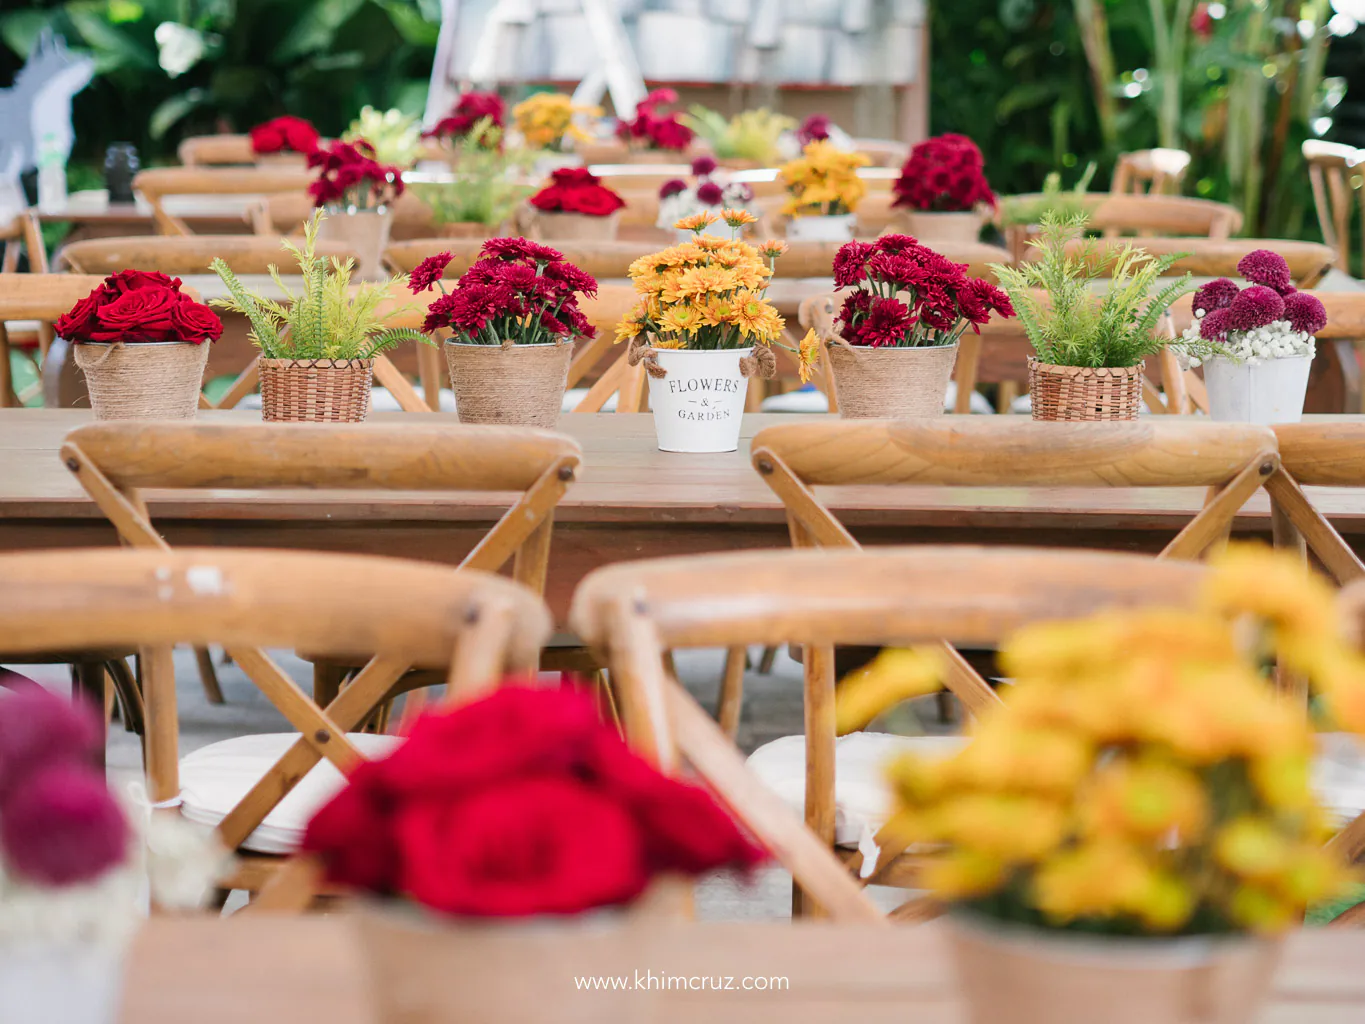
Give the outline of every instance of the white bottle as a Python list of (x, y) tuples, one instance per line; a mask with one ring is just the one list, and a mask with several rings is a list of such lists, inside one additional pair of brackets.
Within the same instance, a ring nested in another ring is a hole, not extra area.
[(39, 209), (45, 211), (58, 210), (66, 205), (68, 195), (65, 165), (65, 154), (56, 134), (44, 134), (40, 140), (37, 154), (38, 172), (38, 201)]

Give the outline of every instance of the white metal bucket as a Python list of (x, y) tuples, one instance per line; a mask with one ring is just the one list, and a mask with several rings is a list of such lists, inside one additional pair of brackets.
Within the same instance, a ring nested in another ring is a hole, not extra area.
[(855, 218), (853, 214), (826, 216), (810, 216), (792, 217), (787, 225), (786, 236), (789, 241), (846, 242), (853, 240)]
[(752, 348), (719, 350), (656, 350), (658, 365), (667, 372), (663, 378), (649, 377), (650, 400), (660, 451), (706, 453), (735, 451), (737, 447), (749, 381), (740, 374), (740, 359), (751, 354)]
[(1267, 360), (1254, 364), (1247, 362), (1238, 363), (1228, 358), (1217, 357), (1204, 362), (1204, 380), (1208, 395), (1210, 417), (1214, 420), (1260, 424), (1295, 423), (1301, 419), (1313, 356), (1299, 356)]

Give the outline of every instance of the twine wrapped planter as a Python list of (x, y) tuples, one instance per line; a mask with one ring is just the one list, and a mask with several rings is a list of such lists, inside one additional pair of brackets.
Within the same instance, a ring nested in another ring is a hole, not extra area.
[(1033, 419), (1051, 421), (1093, 421), (1136, 420), (1141, 402), (1143, 366), (1099, 368), (1064, 366), (1041, 363), (1031, 355), (1028, 360), (1029, 378)]
[(356, 254), (358, 261), (353, 275), (357, 281), (379, 281), (387, 279), (382, 262), (383, 252), (388, 247), (393, 213), (385, 207), (373, 210), (330, 210), (319, 225), (318, 236), (320, 240), (347, 244)]
[(195, 344), (171, 341), (156, 343), (83, 343), (74, 345), (74, 362), (85, 374), (92, 409), (97, 420), (155, 419), (193, 419), (196, 415), (202, 381), (209, 353), (209, 343)]
[(945, 920), (970, 1024), (1099, 1024), (1251, 1024), (1268, 991), (1280, 955), (1281, 943), (1241, 936), (1162, 939), (1075, 935), (994, 923), (978, 915), (950, 913)]
[(533, 209), (531, 228), (533, 237), (541, 241), (611, 241), (616, 239), (619, 225), (619, 210), (607, 216), (591, 216), (579, 213), (542, 211)]
[(552, 428), (557, 425), (574, 347), (571, 343), (486, 345), (447, 342), (444, 346), (460, 422), (517, 425)]
[(891, 222), (892, 230), (911, 235), (927, 243), (944, 242), (971, 243), (978, 241), (982, 225), (981, 215), (976, 211), (940, 212), (906, 210), (897, 212)]
[(263, 419), (272, 422), (360, 422), (366, 419), (371, 403), (373, 359), (341, 360), (323, 359), (309, 360), (262, 358), (259, 362)]
[(840, 415), (845, 418), (902, 419), (943, 415), (946, 391), (954, 368), (958, 345), (870, 348), (837, 341), (827, 346), (826, 352), (835, 386)]

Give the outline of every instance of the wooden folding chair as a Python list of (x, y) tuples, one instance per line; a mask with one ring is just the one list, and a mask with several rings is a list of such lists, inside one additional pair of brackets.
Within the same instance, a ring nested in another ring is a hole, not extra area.
[[(783, 502), (794, 547), (859, 547), (857, 540), (813, 493), (816, 486), (849, 485), (984, 487), (1206, 487), (1206, 504), (1156, 557), (1192, 560), (1226, 539), (1236, 513), (1279, 466), (1275, 436), (1268, 428), (1243, 424), (1183, 422), (1167, 419), (1127, 423), (1049, 423), (955, 417), (938, 420), (802, 422), (768, 427), (756, 434), (751, 447), (751, 461), (766, 483)], [(991, 690), (961, 654), (945, 646), (951, 669), (947, 685), (970, 708)], [(720, 708), (729, 723), (741, 698), (742, 671), (726, 672)], [(830, 654), (808, 648), (804, 651), (808, 673)]]
[(1274, 429), (1280, 449), (1280, 466), (1264, 483), (1271, 500), (1276, 546), (1310, 550), (1338, 584), (1343, 586), (1365, 577), (1365, 564), (1304, 493), (1303, 486), (1365, 488), (1365, 423), (1349, 420), (1319, 422), (1275, 425)]
[(12, 380), (10, 358), (11, 346), (16, 344), (7, 327), (21, 321), (37, 321), (37, 330), (18, 344), (36, 354), (36, 364), (40, 371), (54, 337), (52, 323), (66, 313), (103, 281), (103, 277), (57, 274), (34, 274), (0, 273), (0, 407), (22, 406), (33, 394), (29, 390), (22, 396), (15, 394)]
[[(523, 585), (486, 573), (369, 556), (211, 549), (166, 550), (163, 545), (146, 550), (93, 550), (0, 556), (0, 649), (31, 650), (135, 645), (140, 649), (146, 709), (145, 755), (148, 798), (157, 813), (178, 813), (215, 828), (226, 849), (240, 851), (235, 876), (220, 883), (224, 889), (260, 890), (296, 845), (308, 820), (329, 795), (325, 770), (304, 780), (323, 758), (345, 775), (363, 758), (386, 752), (397, 740), (349, 732), (369, 716), (411, 664), (440, 671), (451, 701), (463, 701), (495, 685), (504, 673), (531, 674), (551, 625), (547, 608)], [(229, 738), (180, 759), (173, 644), (203, 645), (224, 643), (297, 733)], [(340, 657), (374, 657), (346, 689), (324, 701), (308, 697), (262, 649), (269, 647), (320, 650)], [(280, 803), (302, 783), (305, 788), (286, 809)]]
[(244, 224), (249, 218), (251, 200), (279, 193), (304, 193), (316, 174), (305, 169), (288, 169), (191, 167), (145, 169), (135, 176), (132, 186), (151, 206), (157, 230), (161, 234), (188, 235), (193, 233), (183, 218), (167, 211), (165, 199), (172, 196), (196, 196), (207, 200), (211, 197), (238, 197), (242, 199), (241, 213)]
[(1124, 235), (1153, 236), (1191, 236), (1218, 239), (1226, 239), (1240, 230), (1243, 222), (1242, 212), (1230, 204), (1205, 199), (1154, 194), (1115, 195), (1102, 198), (1092, 210), (1088, 227), (1101, 232), (1106, 238)]
[(1192, 159), (1190, 154), (1184, 150), (1165, 148), (1155, 148), (1119, 154), (1111, 181), (1111, 193), (1116, 195), (1125, 194), (1150, 194), (1177, 193)]
[[(280, 236), (236, 235), (146, 235), (142, 236), (87, 239), (67, 244), (60, 251), (59, 259), (75, 273), (107, 275), (129, 268), (179, 275), (210, 274), (209, 263), (216, 258), (222, 258), (234, 272), (240, 275), (265, 275), (273, 264), (287, 276), (291, 256), (282, 248)], [(318, 240), (316, 254), (324, 258), (358, 258), (354, 248), (342, 242)]]
[[(85, 425), (70, 433), (60, 453), (65, 464), (131, 547), (170, 550), (151, 520), (142, 492), (148, 489), (403, 491), (420, 492), (522, 492), (500, 520), (459, 563), (460, 567), (495, 572), (512, 560), (514, 578), (537, 594), (544, 592), (555, 506), (572, 481), (581, 462), (581, 448), (569, 438), (541, 430), (409, 422), (398, 424), (290, 424), (286, 430), (272, 424), (104, 423)], [(315, 662), (315, 698), (331, 695), (342, 682), (342, 667), (324, 660)], [(253, 679), (262, 662), (258, 651), (228, 651)]]
[(251, 144), (251, 136), (244, 134), (215, 134), (185, 137), (177, 148), (177, 155), (182, 165), (188, 167), (254, 166), (256, 157)]
[[(858, 769), (859, 777), (878, 778), (880, 764), (899, 750), (941, 751), (945, 740), (858, 733), (836, 743), (833, 644), (894, 645), (945, 638), (955, 643), (994, 646), (1006, 634), (1030, 622), (1083, 616), (1102, 608), (1184, 604), (1192, 599), (1205, 572), (1202, 567), (1125, 554), (996, 548), (915, 546), (854, 550), (755, 552), (648, 560), (609, 566), (587, 575), (574, 595), (571, 626), (601, 653), (613, 673), (627, 735), (638, 748), (664, 736), (673, 742), (656, 754), (664, 765), (679, 757), (705, 779), (795, 876), (794, 913), (836, 912), (818, 886), (830, 885), (826, 861), (815, 854), (833, 849), (855, 875), (865, 870), (858, 832), (875, 832), (879, 855), (859, 883), (914, 887), (915, 861), (872, 814), (858, 812), (839, 785)], [(759, 749), (747, 763), (730, 738), (739, 717), (738, 703), (723, 711), (719, 726), (669, 674), (663, 652), (698, 646), (739, 650), (756, 643), (771, 646), (800, 643), (808, 653), (804, 684), (805, 756), (778, 763), (786, 738)], [(974, 712), (994, 706), (998, 698), (982, 682), (970, 687), (950, 682)], [(789, 804), (802, 807), (809, 831), (792, 829), (783, 814)], [(912, 901), (892, 916), (909, 921), (925, 915), (927, 907)]]
[(47, 273), (49, 269), (47, 255), (36, 211), (29, 210), (14, 216), (8, 224), (0, 225), (0, 241), (3, 245), (3, 259), (0, 263), (0, 273), (16, 273), (21, 249), (27, 252), (30, 273)]
[[(1352, 176), (1365, 158), (1365, 152), (1350, 146), (1311, 138), (1302, 144), (1302, 154), (1307, 164), (1317, 217), (1324, 242), (1334, 250), (1338, 267), (1350, 275), (1351, 224), (1353, 216), (1352, 201), (1357, 188), (1352, 182)], [(1361, 201), (1365, 211), (1365, 196)]]
[[(1187, 272), (1197, 277), (1239, 277), (1235, 264), (1246, 254), (1257, 249), (1269, 249), (1282, 255), (1288, 263), (1296, 288), (1310, 289), (1324, 276), (1336, 260), (1332, 249), (1320, 243), (1286, 239), (1209, 238), (1154, 236), (1138, 239), (1103, 239), (1093, 246), (1092, 256), (1096, 266), (1112, 266), (1114, 250), (1132, 244), (1155, 256), (1182, 254), (1166, 273), (1177, 277)], [(1067, 243), (1067, 256), (1079, 257), (1087, 242), (1081, 238)], [(1036, 250), (1030, 248), (1024, 258), (1031, 261), (1042, 257)]]

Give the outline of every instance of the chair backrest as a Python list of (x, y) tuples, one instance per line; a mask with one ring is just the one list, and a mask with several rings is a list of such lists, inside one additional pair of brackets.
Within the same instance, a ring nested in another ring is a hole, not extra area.
[[(277, 193), (266, 196), (252, 210), (253, 228), (258, 235), (292, 235), (300, 233), (304, 224), (312, 215), (315, 208), (311, 197), (302, 191)], [(394, 238), (417, 238), (433, 235), (437, 228), (430, 209), (412, 189), (408, 189), (388, 206), (392, 213), (391, 232)]]
[[(1307, 164), (1317, 217), (1324, 241), (1335, 251), (1338, 266), (1349, 274), (1350, 230), (1352, 215), (1352, 193), (1357, 190), (1351, 183), (1353, 172), (1365, 159), (1365, 152), (1350, 146), (1311, 139), (1302, 143), (1302, 153)], [(1365, 211), (1365, 197), (1361, 208)]]
[[(154, 219), (160, 233), (185, 235), (192, 234), (183, 219), (167, 211), (163, 201), (170, 196), (268, 196), (278, 193), (304, 193), (316, 174), (304, 169), (272, 169), (251, 167), (205, 168), (191, 166), (143, 170), (134, 178), (133, 185), (152, 208)], [(243, 216), (248, 212), (244, 204)]]
[[(61, 249), (61, 258), (78, 274), (112, 274), (128, 267), (177, 275), (209, 273), (209, 262), (220, 256), (236, 274), (267, 274), (272, 264), (288, 272), (292, 258), (281, 246), (281, 238), (261, 235), (182, 236), (167, 235), (87, 239), (68, 243)], [(353, 248), (343, 242), (318, 241), (316, 248), (318, 256), (359, 259)]]
[(17, 269), (21, 247), (27, 251), (30, 273), (47, 273), (49, 269), (46, 247), (42, 238), (41, 227), (36, 211), (29, 210), (15, 215), (7, 224), (0, 225), (0, 241), (3, 245), (4, 254), (0, 266), (0, 273), (14, 273)]
[(1191, 161), (1191, 155), (1181, 149), (1155, 148), (1120, 154), (1115, 166), (1110, 191), (1115, 194), (1132, 193), (1147, 194), (1178, 193), (1182, 181)]
[[(1335, 261), (1335, 255), (1330, 247), (1315, 242), (1281, 239), (1227, 239), (1159, 236), (1136, 239), (1102, 239), (1094, 244), (1093, 255), (1097, 265), (1105, 266), (1111, 263), (1115, 250), (1130, 243), (1155, 256), (1183, 254), (1166, 273), (1177, 276), (1188, 272), (1197, 277), (1237, 277), (1236, 264), (1247, 253), (1257, 249), (1267, 249), (1277, 252), (1286, 259), (1296, 286), (1309, 289), (1320, 280)], [(1078, 257), (1086, 244), (1085, 240), (1075, 239), (1067, 245), (1067, 254)], [(1042, 258), (1037, 250), (1029, 247), (1024, 259), (1035, 260)]]
[(1281, 454), (1280, 468), (1266, 483), (1275, 518), (1276, 540), (1281, 546), (1306, 545), (1335, 579), (1343, 585), (1365, 577), (1365, 564), (1330, 522), (1311, 502), (1300, 488), (1307, 486), (1365, 488), (1365, 424), (1347, 419), (1278, 425), (1274, 427)]
[[(489, 573), (462, 571), (411, 561), (354, 555), (202, 549), (133, 551), (97, 550), (0, 555), (0, 648), (13, 653), (137, 646), (141, 654), (148, 791), (153, 804), (174, 804), (180, 795), (176, 687), (170, 649), (179, 642), (198, 647), (221, 642), (247, 669), (254, 682), (301, 735), (293, 746), (217, 827), (226, 848), (234, 850), (317, 762), (324, 757), (347, 774), (362, 757), (346, 734), (365, 720), (409, 664), (447, 671), (450, 699), (462, 700), (495, 685), (503, 673), (531, 673), (552, 627), (548, 611), (537, 596), (514, 582)], [(263, 651), (267, 646), (374, 659), (327, 708), (318, 707)]]
[[(798, 883), (831, 915), (857, 917), (864, 911), (848, 894), (849, 874), (826, 854), (835, 841), (835, 676), (831, 657), (810, 658), (812, 648), (830, 649), (834, 644), (893, 645), (933, 639), (990, 646), (1027, 622), (1083, 616), (1102, 608), (1190, 603), (1203, 576), (1203, 567), (1123, 554), (993, 548), (915, 546), (854, 550), (755, 552), (651, 560), (613, 565), (590, 573), (576, 590), (569, 620), (574, 630), (607, 658), (628, 734), (642, 749), (659, 736), (673, 741), (656, 754), (663, 765), (679, 759), (691, 764), (790, 870)], [(664, 651), (689, 647), (779, 646), (800, 643), (807, 653), (804, 700), (806, 728), (806, 826), (800, 829), (779, 799), (747, 771), (742, 756), (717, 725), (666, 672)], [(895, 859), (894, 839), (880, 834), (876, 842)]]
[(1103, 232), (1106, 238), (1125, 234), (1179, 236), (1200, 236), (1210, 238), (1227, 238), (1240, 230), (1243, 220), (1242, 212), (1232, 205), (1211, 200), (1178, 196), (1133, 194), (1109, 196), (1099, 201), (1091, 213), (1089, 227)]
[(239, 166), (254, 165), (255, 157), (249, 134), (216, 134), (215, 135), (191, 136), (184, 139), (177, 148), (177, 154), (182, 166)]

